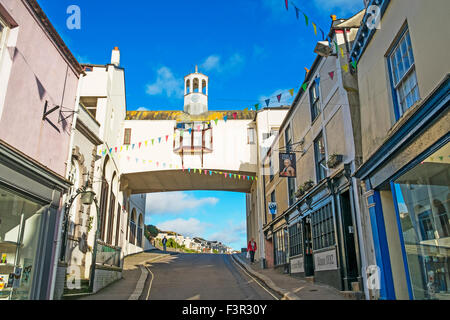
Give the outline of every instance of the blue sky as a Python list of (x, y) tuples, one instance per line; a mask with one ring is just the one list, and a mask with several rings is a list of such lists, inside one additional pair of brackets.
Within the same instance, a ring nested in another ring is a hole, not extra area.
[[(199, 65), (200, 71), (210, 76), (209, 99), (209, 110), (245, 109), (259, 102), (263, 105), (265, 99), (294, 88), (299, 89), (305, 77), (305, 67), (310, 68), (315, 56), (313, 52), (316, 43), (322, 35), (315, 36), (311, 21), (327, 33), (331, 24), (330, 14), (335, 14), (340, 18), (348, 18), (363, 8), (363, 0), (294, 0), (295, 5), (308, 15), (310, 23), (307, 28), (302, 14), (297, 21), (292, 5), (287, 13), (283, 0), (175, 0), (169, 1), (143, 0), (37, 0), (76, 58), (82, 63), (105, 64), (110, 62), (111, 50), (117, 45), (121, 51), (121, 65), (126, 71), (127, 110), (181, 110), (183, 106), (183, 77), (194, 70), (195, 64)], [(152, 210), (147, 222), (175, 228), (182, 227), (185, 234), (197, 230), (203, 237), (221, 237), (238, 250), (245, 245), (245, 195), (216, 192), (185, 192), (174, 196), (195, 206), (180, 212), (170, 207), (157, 214)], [(69, 30), (65, 24), (69, 16), (66, 12), (69, 5), (78, 5), (81, 10), (81, 30)], [(292, 100), (287, 93), (280, 103), (289, 105)], [(169, 195), (157, 199), (173, 199)]]

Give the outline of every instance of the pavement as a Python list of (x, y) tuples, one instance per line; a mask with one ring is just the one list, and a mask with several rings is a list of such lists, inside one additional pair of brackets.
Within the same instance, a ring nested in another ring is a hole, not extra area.
[(232, 257), (239, 263), (253, 276), (265, 284), (268, 288), (282, 296), (282, 300), (353, 300), (338, 290), (330, 286), (310, 282), (305, 280), (299, 279), (274, 269), (262, 269), (260, 263), (255, 261), (254, 265), (247, 259), (245, 253), (232, 255)]

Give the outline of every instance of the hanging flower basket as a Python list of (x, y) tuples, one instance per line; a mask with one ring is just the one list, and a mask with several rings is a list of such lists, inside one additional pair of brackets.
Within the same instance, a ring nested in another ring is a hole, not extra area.
[(337, 154), (333, 154), (329, 156), (329, 160), (327, 162), (327, 166), (330, 168), (336, 168), (339, 164), (343, 162), (343, 155)]

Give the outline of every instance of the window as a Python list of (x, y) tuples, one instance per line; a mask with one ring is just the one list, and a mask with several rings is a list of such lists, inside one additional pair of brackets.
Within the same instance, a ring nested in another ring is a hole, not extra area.
[(288, 153), (292, 151), (292, 141), (291, 130), (290, 125), (286, 128), (285, 133), (285, 142), (286, 152), (288, 152)]
[(316, 139), (314, 143), (314, 147), (316, 166), (316, 170), (317, 184), (321, 181), (326, 178), (326, 168), (325, 164), (326, 160), (325, 149), (324, 143), (323, 136), (321, 133), (320, 136)]
[(295, 223), (295, 224), (289, 227), (289, 247), (290, 257), (296, 256), (302, 254), (302, 224), (300, 223)]
[(272, 154), (271, 154), (269, 160), (269, 164), (270, 176), (270, 180), (271, 182), (274, 178), (274, 172), (272, 158)]
[(397, 110), (396, 114), (400, 116), (417, 101), (419, 100), (419, 92), (415, 68), (415, 64), (409, 32), (407, 29), (404, 34), (394, 48), (389, 56), (391, 79), (395, 95)]
[(276, 202), (276, 194), (274, 190), (271, 194), (270, 198), (272, 203)]
[(7, 32), (6, 25), (0, 17), (0, 61), (3, 54), (4, 46), (4, 45), (6, 41), (6, 36)]
[(333, 216), (331, 203), (330, 203), (313, 213), (311, 221), (313, 242), (313, 250), (318, 250), (329, 247), (335, 245), (335, 238)]
[[(0, 264), (1, 273), (0, 278), (0, 300), (23, 300), (30, 299), (32, 294), (32, 287), (36, 285), (39, 281), (39, 276), (34, 270), (43, 270), (40, 266), (45, 262), (39, 249), (41, 245), (49, 246), (52, 239), (44, 240), (49, 238), (41, 227), (47, 221), (42, 217), (48, 214), (42, 208), (42, 204), (33, 201), (0, 186), (0, 255), (1, 259)], [(22, 271), (20, 281), (14, 281), (14, 285), (6, 285), (14, 280), (14, 271), (20, 267)]]
[(312, 121), (313, 121), (317, 118), (320, 113), (320, 105), (319, 86), (317, 81), (314, 81), (311, 86), (309, 90), (310, 102), (311, 113)]
[(126, 130), (125, 128), (124, 139), (124, 145), (130, 145), (131, 143), (131, 128), (127, 128)]
[(281, 265), (286, 263), (286, 234), (285, 229), (278, 230), (280, 231), (275, 232), (273, 237), (274, 243), (274, 264), (277, 265)]
[(447, 144), (398, 178), (394, 182), (392, 192), (398, 215), (403, 239), (409, 278), (411, 283), (413, 298), (430, 300), (445, 299), (450, 299), (450, 207), (450, 152), (450, 143)]
[(248, 144), (255, 144), (256, 142), (255, 129), (253, 128), (248, 128), (247, 133), (248, 131)]
[(289, 177), (288, 180), (288, 198), (289, 206), (292, 206), (295, 202), (296, 198), (295, 194), (296, 190), (296, 182), (295, 184), (296, 179), (291, 177)]

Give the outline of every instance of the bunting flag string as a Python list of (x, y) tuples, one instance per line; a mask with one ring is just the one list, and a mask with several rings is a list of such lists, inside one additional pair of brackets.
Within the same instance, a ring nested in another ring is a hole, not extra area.
[[(150, 165), (154, 164), (158, 169), (159, 167), (180, 170), (186, 173), (193, 174), (207, 175), (211, 176), (216, 175), (222, 175), (226, 178), (241, 180), (249, 180), (256, 181), (258, 180), (257, 176), (245, 175), (227, 172), (212, 170), (203, 169), (195, 168), (187, 168), (183, 166), (165, 163), (165, 162), (161, 163), (157, 161), (135, 158), (132, 160), (137, 162), (135, 163), (143, 162), (141, 163)], [(131, 157), (127, 155), (127, 161), (132, 161)]]

